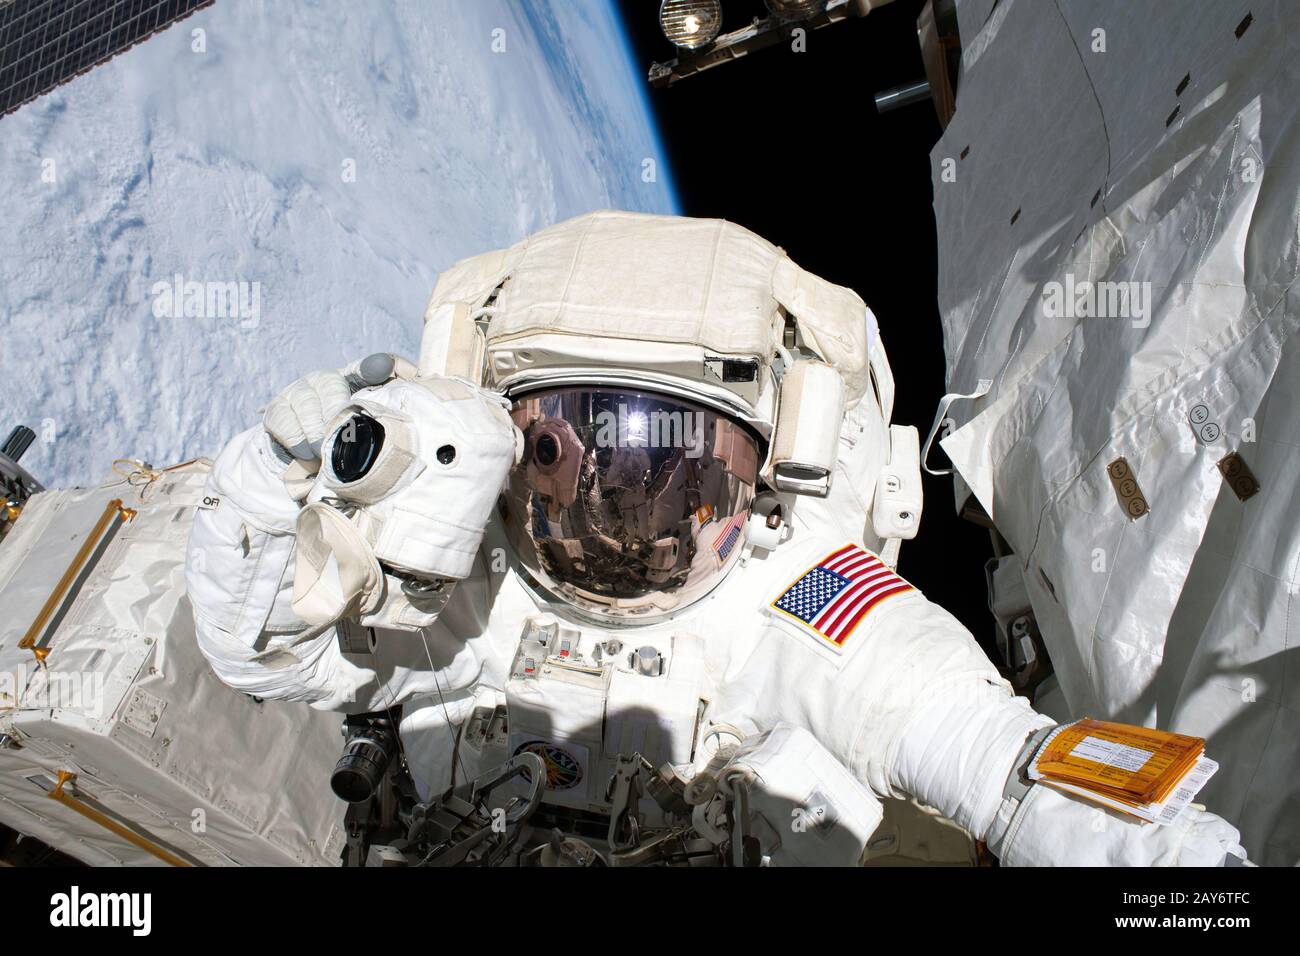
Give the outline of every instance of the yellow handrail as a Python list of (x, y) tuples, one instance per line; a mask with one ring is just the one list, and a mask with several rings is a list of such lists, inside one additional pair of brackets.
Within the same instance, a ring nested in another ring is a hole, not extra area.
[(49, 620), (57, 609), (114, 520), (129, 521), (137, 514), (135, 510), (125, 507), (121, 499), (114, 499), (107, 504), (104, 511), (27, 631), (18, 644), (19, 648), (32, 650), (39, 663), (44, 663), (49, 653), (49, 647), (37, 647), (36, 642), (48, 624)]
[(191, 864), (83, 802), (74, 796), (64, 791), (65, 784), (74, 782), (76, 774), (60, 769), (56, 786), (46, 795), (126, 840), (138, 848), (175, 867), (191, 867)]

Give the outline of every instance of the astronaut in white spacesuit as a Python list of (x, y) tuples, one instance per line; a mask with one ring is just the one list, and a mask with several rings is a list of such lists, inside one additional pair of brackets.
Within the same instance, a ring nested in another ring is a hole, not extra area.
[[(545, 230), (510, 248), (464, 261), (442, 275), (429, 305), (419, 364), (383, 356), (298, 380), (269, 405), (263, 424), (237, 436), (216, 461), (208, 490), (221, 504), (197, 515), (186, 576), (200, 645), (220, 679), (246, 693), (356, 713), (403, 705), (401, 740), (423, 796), (523, 750), (545, 759), (549, 803), (577, 811), (609, 811), (609, 781), (628, 753), (691, 775), (729, 766), (823, 808), (859, 832), (847, 851), (854, 860), (880, 818), (876, 797), (912, 797), (958, 824), (1007, 864), (1217, 865), (1244, 856), (1233, 826), (1194, 807), (1169, 826), (1139, 825), (1025, 778), (1025, 767), (1052, 722), (1015, 696), (965, 628), (893, 571), (900, 541), (915, 534), (920, 508), (914, 430), (889, 425), (894, 383), (872, 317), (856, 294), (804, 272), (775, 247), (728, 222), (598, 212)], [(844, 861), (831, 844), (800, 844), (785, 834), (789, 862)], [(791, 822), (769, 819), (768, 843), (777, 845)]]

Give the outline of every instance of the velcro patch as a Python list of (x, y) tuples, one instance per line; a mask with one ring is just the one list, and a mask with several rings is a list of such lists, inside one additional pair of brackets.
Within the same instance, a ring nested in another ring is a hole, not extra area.
[(786, 588), (769, 606), (772, 610), (795, 622), (801, 628), (838, 653), (842, 652), (856, 629), (879, 604), (891, 596), (915, 590), (912, 586), (893, 572), (874, 555), (859, 546), (851, 544), (832, 552)]

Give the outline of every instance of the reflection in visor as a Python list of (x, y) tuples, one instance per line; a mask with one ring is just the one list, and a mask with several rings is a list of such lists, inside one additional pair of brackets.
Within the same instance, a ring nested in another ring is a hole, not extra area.
[(599, 388), (571, 388), (524, 396), (513, 403), (512, 418), (525, 435), (525, 454), (510, 476), (506, 527), (519, 557), (545, 589), (580, 610), (604, 619), (642, 620), (682, 608), (712, 590), (736, 559), (756, 480), (759, 459), (757, 441), (740, 426), (708, 408), (658, 394)]

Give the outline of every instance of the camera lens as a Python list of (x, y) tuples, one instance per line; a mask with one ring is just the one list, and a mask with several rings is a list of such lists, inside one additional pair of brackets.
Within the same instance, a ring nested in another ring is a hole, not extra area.
[(336, 432), (331, 453), (331, 467), (337, 479), (345, 483), (354, 482), (368, 473), (382, 449), (385, 431), (381, 423), (368, 415), (360, 414), (353, 416)]
[(331, 777), (331, 787), (339, 798), (349, 803), (360, 803), (372, 797), (382, 782), (396, 745), (396, 739), (390, 728), (378, 725), (372, 725), (358, 729), (348, 737), (343, 753), (336, 765)]
[(548, 467), (556, 462), (560, 453), (559, 443), (552, 434), (543, 434), (537, 439), (534, 450), (534, 457), (538, 464), (544, 467)]

